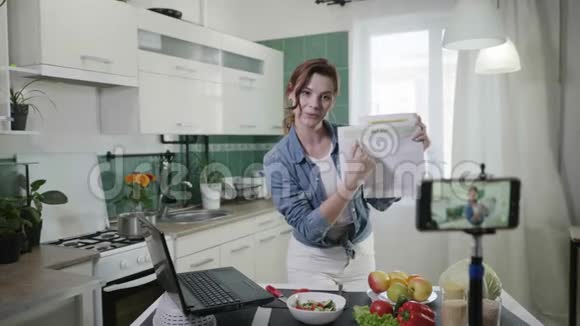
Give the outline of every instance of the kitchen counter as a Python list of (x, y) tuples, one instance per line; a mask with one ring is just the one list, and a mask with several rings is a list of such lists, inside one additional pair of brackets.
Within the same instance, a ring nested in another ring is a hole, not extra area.
[(55, 298), (62, 298), (71, 297), (85, 291), (89, 288), (100, 288), (100, 281), (93, 277), (57, 270), (73, 265), (89, 261), (98, 257), (99, 253), (95, 251), (69, 248), (46, 245), (42, 245), (21, 256), (18, 262), (4, 265), (0, 265), (0, 321), (28, 310), (36, 305), (48, 303)]
[(236, 222), (262, 214), (274, 211), (275, 209), (271, 199), (264, 200), (240, 201), (222, 204), (221, 208), (232, 212), (229, 216), (204, 222), (183, 224), (167, 223), (156, 223), (156, 225), (162, 232), (175, 238), (186, 236), (193, 233)]
[[(502, 293), (502, 303), (504, 308), (506, 308), (514, 315), (522, 321), (529, 325), (542, 325), (538, 320), (516, 301), (504, 290)], [(272, 318), (272, 309), (259, 307), (256, 311), (251, 321), (251, 326), (268, 326)], [(142, 313), (140, 317), (133, 322), (130, 326), (149, 326), (153, 325), (152, 321), (157, 306), (161, 298), (158, 298), (147, 310)], [(279, 289), (287, 289), (308, 288), (312, 290), (329, 291), (335, 291), (336, 287), (330, 287), (326, 285), (312, 284), (304, 283), (306, 284), (273, 284), (273, 286)], [(366, 292), (367, 288), (362, 288), (358, 289), (349, 289), (346, 291), (357, 292)], [(299, 324), (292, 319), (291, 319), (290, 325)], [(438, 291), (439, 289), (436, 285), (433, 290)], [(267, 284), (261, 284), (261, 286), (265, 286)]]

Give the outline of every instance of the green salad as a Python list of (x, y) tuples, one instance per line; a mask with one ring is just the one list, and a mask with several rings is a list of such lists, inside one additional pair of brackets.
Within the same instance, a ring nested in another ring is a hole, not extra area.
[(383, 316), (379, 316), (370, 312), (369, 306), (353, 306), (353, 314), (354, 318), (360, 326), (400, 326), (397, 320), (392, 314), (384, 314)]
[(336, 311), (336, 304), (332, 301), (334, 300), (328, 300), (321, 302), (310, 300), (301, 303), (301, 302), (297, 300), (296, 303), (295, 308), (300, 310), (319, 311)]

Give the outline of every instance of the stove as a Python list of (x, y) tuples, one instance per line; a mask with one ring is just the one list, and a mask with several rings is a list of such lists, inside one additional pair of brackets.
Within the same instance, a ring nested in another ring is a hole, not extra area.
[(60, 239), (56, 241), (47, 243), (49, 244), (66, 247), (90, 250), (95, 250), (99, 252), (105, 252), (137, 244), (142, 244), (144, 240), (142, 239), (132, 239), (126, 238), (118, 234), (117, 230), (106, 230), (104, 231), (100, 231), (90, 234), (64, 239)]

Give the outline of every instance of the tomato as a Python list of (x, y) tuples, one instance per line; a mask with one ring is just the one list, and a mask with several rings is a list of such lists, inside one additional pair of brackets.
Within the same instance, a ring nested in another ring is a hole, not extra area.
[(379, 316), (383, 316), (385, 314), (393, 314), (393, 308), (391, 304), (387, 302), (379, 300), (377, 300), (372, 303), (370, 307), (370, 312)]

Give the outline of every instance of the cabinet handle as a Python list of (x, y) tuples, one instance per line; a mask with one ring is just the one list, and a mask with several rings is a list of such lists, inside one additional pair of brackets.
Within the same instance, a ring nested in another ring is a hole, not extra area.
[(208, 258), (204, 260), (197, 263), (191, 264), (190, 267), (193, 268), (197, 268), (204, 265), (208, 264), (215, 261), (214, 260), (213, 258)]
[(242, 124), (238, 126), (241, 128), (246, 129), (254, 129), (258, 126), (254, 125)]
[(86, 55), (81, 55), (81, 60), (89, 60), (102, 63), (105, 64), (112, 64), (113, 62), (112, 60), (105, 58), (96, 56)]
[(268, 242), (276, 238), (276, 236), (269, 236), (269, 237), (262, 239), (259, 240), (260, 243), (263, 243)]
[(284, 235), (288, 234), (292, 232), (292, 229), (290, 229), (280, 232), (280, 235)]
[(233, 253), (236, 253), (250, 248), (250, 246), (246, 245), (235, 249), (233, 249), (229, 252)]
[(197, 72), (197, 70), (183, 66), (179, 66), (179, 65), (174, 68), (177, 70), (183, 71), (187, 72), (192, 73), (192, 74)]
[(273, 223), (271, 222), (275, 222), (274, 221), (270, 219), (270, 220), (265, 221), (258, 223), (259, 226), (263, 226)]
[(273, 128), (271, 129), (280, 130), (282, 129), (282, 126), (275, 125), (271, 127)]
[(176, 123), (176, 126), (181, 127), (193, 127), (193, 124), (189, 123), (183, 123), (180, 122)]
[(239, 78), (242, 81), (247, 81), (251, 83), (256, 81), (256, 79), (255, 78), (245, 77), (247, 76), (243, 76)]

